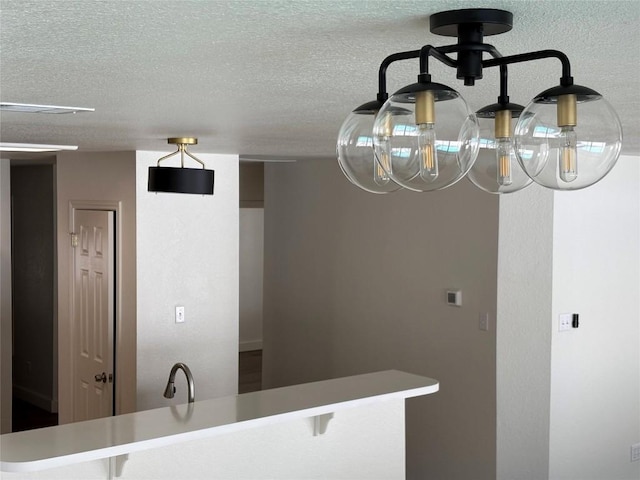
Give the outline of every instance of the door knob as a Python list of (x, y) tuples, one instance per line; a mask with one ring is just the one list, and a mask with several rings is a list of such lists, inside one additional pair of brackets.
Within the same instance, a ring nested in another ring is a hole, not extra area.
[(96, 382), (100, 382), (105, 383), (107, 382), (107, 376), (105, 372), (102, 372), (102, 374), (98, 374), (94, 376)]

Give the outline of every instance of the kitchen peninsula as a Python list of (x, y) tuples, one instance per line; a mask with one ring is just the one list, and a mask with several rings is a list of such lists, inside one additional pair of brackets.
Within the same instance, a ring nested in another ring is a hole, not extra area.
[(384, 371), (208, 400), (31, 431), (1, 435), (0, 466), (3, 480), (34, 478), (51, 480), (61, 478), (105, 479), (178, 478), (404, 478), (404, 399), (438, 392), (439, 382), (429, 378), (396, 371)]

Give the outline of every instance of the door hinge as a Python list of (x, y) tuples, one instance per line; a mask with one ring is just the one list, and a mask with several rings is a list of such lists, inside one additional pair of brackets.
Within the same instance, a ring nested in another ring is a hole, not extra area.
[(78, 235), (74, 233), (71, 233), (71, 246), (75, 248), (76, 247), (78, 246)]

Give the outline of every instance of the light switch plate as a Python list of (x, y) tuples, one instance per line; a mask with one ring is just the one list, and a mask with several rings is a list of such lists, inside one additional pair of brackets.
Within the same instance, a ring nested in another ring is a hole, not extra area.
[(185, 321), (185, 307), (183, 306), (176, 306), (175, 309), (175, 322), (178, 323), (184, 323)]

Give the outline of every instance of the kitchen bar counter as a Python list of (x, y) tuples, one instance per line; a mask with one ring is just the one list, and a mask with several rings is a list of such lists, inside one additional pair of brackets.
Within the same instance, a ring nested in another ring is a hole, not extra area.
[(239, 431), (255, 427), (271, 425), (295, 419), (324, 416), (346, 409), (369, 405), (387, 400), (407, 398), (430, 394), (439, 390), (437, 380), (393, 370), (310, 383), (200, 401), (194, 403), (157, 409), (23, 432), (0, 435), (0, 472), (27, 472), (47, 469), (116, 456)]

